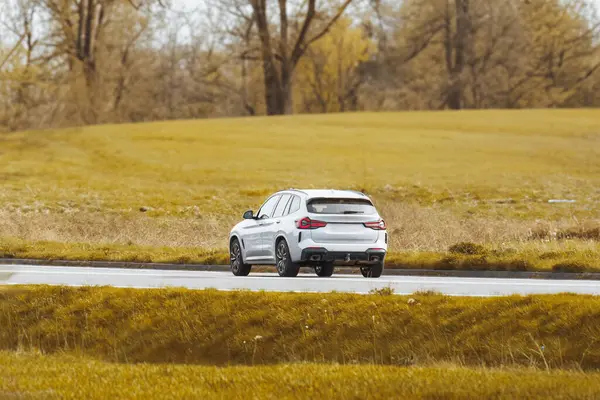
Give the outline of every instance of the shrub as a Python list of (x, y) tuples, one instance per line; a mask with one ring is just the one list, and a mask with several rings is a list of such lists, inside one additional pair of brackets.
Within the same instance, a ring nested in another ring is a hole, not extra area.
[(573, 229), (562, 231), (557, 233), (557, 239), (572, 239), (595, 240), (600, 240), (600, 227), (596, 227), (589, 229)]
[(485, 250), (483, 246), (470, 242), (460, 242), (449, 247), (449, 252), (457, 254), (474, 255), (480, 255), (485, 253)]
[(390, 287), (383, 287), (385, 288), (373, 289), (368, 292), (371, 294), (383, 296), (387, 296), (394, 295), (396, 290)]
[(563, 262), (553, 265), (552, 270), (554, 272), (563, 272), (578, 273), (585, 272), (589, 267), (585, 264), (581, 262)]

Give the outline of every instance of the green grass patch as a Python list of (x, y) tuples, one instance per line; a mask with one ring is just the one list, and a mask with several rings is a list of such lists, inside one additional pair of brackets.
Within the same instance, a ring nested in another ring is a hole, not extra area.
[(224, 249), (211, 250), (179, 247), (158, 247), (134, 245), (114, 244), (72, 243), (66, 243), (46, 241), (31, 242), (13, 238), (0, 238), (0, 258), (18, 258), (50, 260), (97, 261), (114, 261), (144, 263), (202, 264), (211, 265), (229, 264), (229, 252)]
[[(566, 249), (556, 245), (560, 250), (553, 251), (535, 246), (521, 246), (520, 250), (510, 249), (496, 249), (475, 245), (476, 253), (468, 245), (461, 243), (458, 247), (468, 246), (468, 251), (458, 252), (454, 246), (447, 252), (390, 252), (386, 259), (386, 268), (395, 269), (473, 270), (555, 272), (600, 272), (600, 244), (593, 244), (584, 248)], [(229, 255), (226, 249), (207, 250), (200, 248), (142, 246), (138, 245), (78, 243), (66, 243), (45, 241), (31, 242), (13, 238), (0, 238), (0, 258), (16, 258), (48, 260), (95, 261), (113, 261), (147, 263), (164, 263), (181, 264), (183, 269), (188, 264), (219, 265), (229, 265)]]
[(37, 286), (33, 287), (6, 287), (0, 291), (0, 350), (79, 354), (104, 361), (225, 365), (247, 365), (306, 362), (351, 364), (368, 363), (404, 366), (448, 362), (466, 366), (530, 366), (540, 368), (581, 368), (587, 370), (600, 368), (600, 297), (565, 295), (488, 298), (459, 298), (430, 293), (417, 293), (410, 297), (382, 295), (262, 293), (248, 292), (191, 291), (182, 289), (139, 290), (89, 287), (75, 288)]
[(288, 364), (272, 366), (254, 366), (216, 367), (166, 364), (162, 365), (139, 364), (135, 365), (114, 364), (68, 356), (47, 356), (25, 353), (0, 353), (0, 397), (44, 399), (55, 398), (73, 399), (140, 398), (265, 399), (389, 399), (393, 398), (410, 399), (504, 399), (527, 398), (561, 399), (568, 398), (597, 398), (600, 394), (600, 373), (586, 373), (571, 371), (556, 371), (546, 372), (529, 369), (471, 369), (453, 366), (411, 367), (412, 368), (369, 365), (354, 365)]

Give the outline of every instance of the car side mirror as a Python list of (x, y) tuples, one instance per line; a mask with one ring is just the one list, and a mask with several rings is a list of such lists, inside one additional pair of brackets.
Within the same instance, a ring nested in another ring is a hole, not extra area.
[(250, 211), (246, 211), (243, 215), (243, 218), (246, 219), (254, 219), (253, 211), (252, 210), (248, 210)]

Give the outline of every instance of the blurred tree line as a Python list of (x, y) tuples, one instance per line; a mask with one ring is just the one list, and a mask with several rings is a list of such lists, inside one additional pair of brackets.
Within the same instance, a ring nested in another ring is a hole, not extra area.
[(197, 8), (178, 12), (178, 4), (157, 0), (0, 0), (0, 132), (102, 123), (230, 116), (339, 112), (361, 110), (398, 110), (558, 107), (592, 107), (600, 105), (600, 28), (593, 1), (571, 0), (196, 0)]

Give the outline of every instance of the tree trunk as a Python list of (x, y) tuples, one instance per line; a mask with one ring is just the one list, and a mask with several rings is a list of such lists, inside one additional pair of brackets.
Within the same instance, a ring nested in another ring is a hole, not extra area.
[(249, 103), (248, 83), (247, 60), (243, 57), (241, 61), (242, 65), (242, 69), (241, 71), (242, 77), (242, 102), (245, 109), (249, 115), (254, 116), (256, 112), (253, 106)]
[(263, 68), (265, 84), (265, 96), (267, 115), (280, 115), (284, 114), (284, 98), (278, 74), (274, 65), (267, 61), (263, 61)]
[(448, 95), (448, 107), (453, 110), (458, 110), (462, 108), (462, 85), (456, 81), (452, 81), (451, 84)]
[(447, 62), (451, 59), (448, 47), (450, 43), (454, 42), (454, 61), (449, 70), (449, 88), (447, 100), (448, 108), (456, 110), (463, 108), (463, 72), (465, 65), (466, 56), (468, 52), (468, 47), (470, 40), (471, 31), (469, 9), (469, 0), (455, 0), (455, 8), (456, 30), (453, 42), (447, 36), (446, 41), (446, 52)]
[(293, 114), (293, 104), (292, 81), (292, 76), (293, 72), (289, 70), (289, 65), (284, 65), (286, 66), (282, 66), (282, 81), (281, 96), (282, 102), (281, 106), (282, 114)]
[(252, 0), (252, 5), (257, 28), (261, 44), (261, 48), (265, 89), (265, 99), (267, 115), (278, 115), (283, 114), (283, 96), (281, 80), (277, 69), (275, 57), (272, 50), (269, 30), (269, 26), (266, 13), (266, 0)]

